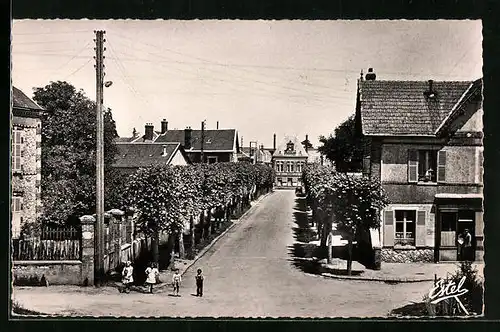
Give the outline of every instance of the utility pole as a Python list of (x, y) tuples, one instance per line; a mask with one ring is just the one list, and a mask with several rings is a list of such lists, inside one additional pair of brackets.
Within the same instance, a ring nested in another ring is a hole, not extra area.
[(96, 43), (96, 54), (95, 58), (96, 62), (95, 66), (96, 70), (96, 97), (97, 119), (97, 133), (96, 170), (96, 221), (95, 244), (96, 251), (95, 260), (96, 285), (101, 285), (104, 274), (104, 131), (103, 102), (104, 72), (104, 58), (103, 53), (105, 49), (103, 45), (105, 41), (104, 38), (105, 31), (100, 30), (95, 31), (96, 37), (95, 41)]
[(205, 121), (207, 120), (205, 120), (201, 122), (201, 163), (204, 163), (204, 151), (205, 133)]

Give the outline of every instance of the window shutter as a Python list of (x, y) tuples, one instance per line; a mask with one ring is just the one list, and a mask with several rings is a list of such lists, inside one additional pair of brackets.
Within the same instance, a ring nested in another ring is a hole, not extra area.
[(416, 228), (415, 233), (415, 245), (418, 247), (424, 247), (426, 244), (426, 211), (424, 210), (419, 210), (417, 214)]
[(408, 182), (417, 182), (418, 180), (418, 151), (413, 149), (408, 151)]
[(446, 176), (445, 177), (446, 169), (446, 151), (442, 150), (440, 151), (438, 151), (438, 164), (437, 169), (438, 167), (437, 174), (437, 182), (445, 182)]
[(479, 177), (479, 183), (483, 183), (483, 172), (484, 174), (483, 161), (484, 163), (483, 151), (480, 151), (479, 154), (479, 171), (478, 169)]
[(390, 247), (394, 246), (394, 215), (392, 210), (385, 210), (384, 213), (384, 217), (383, 242), (383, 246), (386, 247)]

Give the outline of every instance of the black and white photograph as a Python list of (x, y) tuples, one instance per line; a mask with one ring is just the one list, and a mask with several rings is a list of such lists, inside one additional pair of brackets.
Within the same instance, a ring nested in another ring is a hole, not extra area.
[(483, 25), (481, 20), (178, 20), (13, 19), (11, 37), (10, 212), (11, 268), (11, 314), (17, 317), (298, 318), (475, 318), (484, 316), (484, 257), (483, 148)]

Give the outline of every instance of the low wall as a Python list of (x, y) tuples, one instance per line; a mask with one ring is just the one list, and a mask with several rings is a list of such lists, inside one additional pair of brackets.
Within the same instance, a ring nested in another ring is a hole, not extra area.
[(41, 281), (42, 275), (49, 285), (81, 285), (84, 283), (82, 279), (82, 262), (73, 260), (69, 261), (13, 261), (13, 272), (14, 284), (18, 283), (22, 284), (24, 280), (32, 280), (35, 278)]
[(381, 258), (382, 262), (393, 263), (401, 263), (424, 262), (434, 262), (434, 249), (403, 249), (381, 248)]

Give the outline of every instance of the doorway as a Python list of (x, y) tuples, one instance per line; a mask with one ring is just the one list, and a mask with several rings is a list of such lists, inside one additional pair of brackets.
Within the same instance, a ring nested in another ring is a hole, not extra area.
[(469, 260), (475, 260), (475, 212), (472, 210), (455, 210), (440, 210), (439, 227), (439, 239), (438, 243), (439, 249), (439, 260), (455, 261), (460, 261), (465, 259), (462, 246), (458, 244), (459, 236), (464, 233), (467, 228), (472, 236), (471, 247), (469, 254)]

